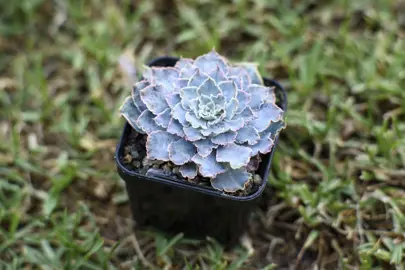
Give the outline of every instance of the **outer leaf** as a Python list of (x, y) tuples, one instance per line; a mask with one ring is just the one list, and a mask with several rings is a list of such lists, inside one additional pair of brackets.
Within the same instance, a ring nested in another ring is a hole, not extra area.
[(225, 59), (216, 52), (213, 49), (212, 51), (206, 54), (200, 56), (195, 60), (194, 64), (202, 71), (206, 73), (208, 73), (214, 69), (218, 66), (221, 70), (226, 71), (227, 67), (227, 64)]
[(137, 122), (136, 122), (139, 128), (141, 128), (144, 132), (148, 134), (155, 131), (162, 130), (164, 130), (159, 126), (158, 126), (154, 120), (155, 115), (153, 115), (150, 111), (146, 110), (142, 112), (142, 113), (138, 118)]
[(190, 79), (188, 85), (189, 86), (199, 87), (203, 82), (209, 78), (207, 75), (203, 74), (202, 74), (198, 69)]
[(258, 131), (253, 127), (249, 126), (247, 126), (242, 128), (237, 131), (236, 141), (239, 143), (243, 143), (247, 142), (250, 145), (257, 143), (260, 138)]
[(165, 128), (167, 128), (171, 119), (171, 112), (170, 108), (168, 108), (161, 113), (157, 115), (154, 119), (155, 123), (159, 126)]
[(180, 92), (180, 88), (181, 89), (185, 87), (187, 87), (189, 80), (190, 79), (181, 78), (179, 79), (177, 79), (173, 81), (174, 84), (176, 89), (175, 90), (174, 92)]
[(242, 112), (246, 107), (249, 103), (251, 98), (251, 95), (248, 93), (244, 91), (238, 91), (237, 95), (237, 99), (239, 104), (238, 108), (236, 112), (237, 114)]
[(168, 149), (169, 151), (169, 157), (172, 162), (177, 165), (182, 165), (190, 161), (192, 157), (196, 154), (196, 148), (192, 143), (181, 138), (181, 139), (175, 141), (170, 144)]
[(235, 140), (237, 133), (234, 131), (228, 131), (223, 133), (222, 133), (212, 138), (211, 141), (215, 144), (220, 145), (224, 145), (232, 143), (236, 142), (235, 141)]
[(172, 114), (173, 118), (177, 119), (183, 126), (187, 125), (187, 122), (185, 116), (187, 111), (182, 107), (180, 103), (179, 102), (172, 110)]
[(258, 110), (263, 103), (275, 103), (275, 96), (273, 92), (273, 88), (263, 86), (259, 85), (250, 85), (248, 89), (248, 91), (251, 95), (251, 99), (249, 105), (250, 108), (254, 110)]
[(237, 115), (241, 117), (244, 119), (245, 123), (250, 121), (256, 118), (257, 118), (257, 113), (252, 110), (251, 108), (247, 107), (239, 114)]
[(269, 135), (265, 137), (263, 137), (254, 145), (249, 146), (252, 150), (252, 151), (251, 155), (254, 156), (258, 154), (259, 152), (263, 154), (269, 153), (271, 150), (274, 144), (273, 138), (272, 140)]
[(232, 81), (225, 81), (219, 83), (218, 86), (223, 94), (227, 102), (233, 98), (236, 98), (237, 92), (237, 85)]
[(208, 73), (208, 76), (214, 80), (217, 85), (219, 83), (226, 80), (227, 79), (225, 74), (219, 66), (218, 66), (212, 70), (212, 71)]
[(195, 141), (200, 140), (204, 138), (200, 132), (196, 129), (190, 126), (191, 127), (183, 127), (183, 132), (184, 130), (186, 140), (191, 141)]
[(246, 70), (249, 75), (252, 84), (256, 84), (263, 85), (263, 80), (258, 69), (258, 65), (254, 63), (241, 63), (241, 66)]
[(217, 148), (219, 146), (215, 144), (211, 141), (211, 139), (206, 138), (208, 139), (198, 140), (200, 141), (195, 141), (194, 144), (197, 148), (198, 154), (203, 157), (207, 157), (212, 151), (212, 150)]
[(170, 144), (171, 143), (175, 140), (179, 138), (178, 137), (164, 131), (155, 131), (149, 134), (146, 142), (147, 158), (154, 160), (169, 161), (169, 153), (168, 148)]
[(285, 122), (281, 120), (280, 121), (274, 122), (272, 122), (268, 128), (262, 132), (260, 134), (261, 137), (269, 136), (274, 140), (277, 134), (284, 128), (285, 128)]
[(225, 167), (221, 164), (216, 161), (216, 154), (214, 150), (211, 154), (206, 157), (203, 157), (198, 154), (195, 155), (192, 159), (192, 161), (199, 165), (199, 170), (200, 174), (204, 177), (209, 177), (211, 178), (216, 176), (217, 175), (226, 171)]
[(137, 120), (141, 114), (137, 108), (134, 104), (133, 100), (131, 97), (127, 97), (123, 103), (119, 110), (121, 114), (134, 129), (140, 133), (144, 133), (142, 129), (138, 127)]
[(171, 67), (152, 67), (151, 69), (147, 69), (147, 70), (143, 75), (150, 81), (154, 84), (156, 85), (160, 85), (162, 86), (170, 92), (173, 92), (175, 87), (174, 83), (173, 83), (176, 79), (180, 78), (180, 73), (178, 69)]
[[(248, 72), (243, 68), (239, 66), (229, 67), (227, 76), (231, 79), (235, 81), (239, 88), (239, 90), (247, 90), (248, 86), (252, 83), (251, 82)], [(235, 78), (238, 78), (238, 80), (235, 80)]]
[(198, 98), (197, 91), (198, 88), (196, 87), (186, 87), (182, 89), (181, 89), (180, 93), (181, 97), (181, 102), (184, 109), (189, 110), (191, 109), (191, 100)]
[(186, 115), (186, 120), (190, 123), (193, 128), (206, 128), (207, 126), (207, 122), (204, 120), (197, 118), (193, 113), (187, 112)]
[(141, 99), (140, 95), (140, 91), (150, 85), (150, 84), (148, 81), (144, 80), (136, 83), (135, 84), (132, 90), (132, 98), (134, 102), (135, 105), (140, 112), (142, 112), (148, 108), (146, 106)]
[(203, 82), (200, 86), (197, 91), (198, 95), (215, 96), (219, 95), (221, 93), (220, 90), (213, 79), (209, 78)]
[(236, 131), (243, 127), (244, 126), (244, 122), (243, 118), (239, 117), (241, 118), (235, 118), (231, 120), (225, 120), (214, 125), (210, 126), (209, 126), (205, 129), (201, 130), (202, 135), (207, 136), (220, 134), (230, 130), (232, 131)]
[(173, 109), (175, 106), (181, 102), (180, 94), (176, 93), (171, 93), (173, 94), (167, 94), (169, 95), (165, 96), (166, 102), (168, 103), (169, 107)]
[(192, 65), (194, 62), (194, 60), (193, 59), (180, 57), (180, 58), (176, 63), (174, 67), (178, 69), (182, 69), (183, 68), (188, 67), (188, 65)]
[(169, 93), (167, 89), (160, 85), (151, 85), (147, 87), (140, 91), (140, 96), (142, 100), (146, 106), (150, 111), (156, 115), (162, 112), (169, 107), (167, 102), (166, 101), (165, 96)]
[(226, 119), (229, 120), (231, 120), (233, 118), (237, 111), (239, 106), (239, 103), (237, 99), (233, 98), (226, 104), (225, 111)]
[(183, 132), (183, 127), (178, 120), (172, 118), (169, 123), (167, 130), (167, 132), (172, 133), (170, 134), (176, 135), (180, 137), (184, 137), (185, 135), (184, 130)]
[(230, 164), (231, 168), (235, 169), (243, 167), (247, 165), (250, 159), (250, 158), (252, 151), (253, 150), (248, 147), (242, 146), (234, 144), (229, 144), (224, 146), (220, 146), (217, 150), (216, 157), (218, 162), (227, 162)]
[(179, 170), (182, 176), (188, 179), (193, 179), (197, 176), (198, 170), (197, 166), (195, 163), (189, 162), (191, 163), (187, 163), (181, 166)]
[(276, 122), (280, 120), (283, 114), (283, 111), (276, 105), (272, 103), (266, 103), (262, 105), (260, 109), (257, 113), (257, 119), (251, 120), (250, 125), (254, 127), (258, 132), (261, 132), (268, 128), (271, 122)]
[(248, 182), (249, 180), (249, 173), (244, 169), (231, 170), (233, 169), (229, 170), (224, 173), (218, 175), (213, 179), (211, 179), (211, 183), (212, 187), (218, 190), (223, 191), (223, 190), (227, 192), (234, 192), (238, 190), (243, 190)]

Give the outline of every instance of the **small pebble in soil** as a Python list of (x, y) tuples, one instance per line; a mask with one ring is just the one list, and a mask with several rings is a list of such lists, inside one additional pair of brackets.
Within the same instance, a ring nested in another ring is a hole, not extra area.
[(256, 174), (255, 174), (253, 178), (253, 182), (258, 185), (260, 185), (262, 183), (262, 179), (260, 175)]
[(132, 162), (132, 164), (136, 169), (137, 167), (137, 169), (141, 167), (141, 162), (136, 160)]

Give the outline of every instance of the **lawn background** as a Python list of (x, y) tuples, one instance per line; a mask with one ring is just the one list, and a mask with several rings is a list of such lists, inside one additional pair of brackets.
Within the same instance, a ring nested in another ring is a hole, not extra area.
[[(114, 0), (70, 0), (0, 1), (0, 269), (145, 269), (149, 267), (160, 269), (404, 269), (405, 223), (405, 2), (388, 0), (331, 1), (291, 0), (236, 0), (232, 1), (162, 0), (144, 1)], [(283, 132), (275, 155), (269, 183), (273, 192), (266, 191), (263, 204), (255, 210), (246, 235), (235, 249), (226, 251), (212, 239), (200, 242), (186, 239), (180, 234), (173, 238), (141, 231), (131, 232), (132, 221), (123, 184), (115, 172), (114, 149), (125, 121), (118, 116), (118, 108), (130, 91), (130, 80), (122, 71), (118, 62), (126, 64), (133, 60), (138, 70), (152, 58), (164, 55), (195, 57), (214, 48), (233, 60), (257, 61), (263, 75), (280, 81), (288, 91), (289, 109), (287, 116), (288, 127)]]

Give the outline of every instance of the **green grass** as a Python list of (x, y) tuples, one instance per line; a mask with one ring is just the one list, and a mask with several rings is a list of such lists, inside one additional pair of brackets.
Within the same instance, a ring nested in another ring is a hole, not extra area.
[[(132, 1), (128, 0), (82, 1), (21, 0), (0, 3), (0, 240), (0, 269), (143, 269), (150, 267), (157, 269), (285, 269), (299, 267), (305, 269), (404, 269), (405, 228), (405, 5), (403, 1), (384, 0), (286, 1), (261, 0), (208, 1), (184, 0)], [(132, 221), (124, 186), (115, 172), (114, 151), (124, 120), (118, 117), (118, 108), (129, 93), (128, 81), (119, 69), (118, 60), (125, 51), (133, 55), (138, 68), (154, 57), (164, 55), (180, 55), (194, 57), (213, 48), (232, 59), (258, 61), (262, 74), (280, 81), (287, 88), (289, 100), (288, 123), (277, 149), (269, 182), (273, 189), (264, 206), (255, 210), (246, 236), (238, 247), (228, 252), (213, 240), (197, 241), (186, 239), (180, 234), (173, 238), (142, 231), (131, 232)]]

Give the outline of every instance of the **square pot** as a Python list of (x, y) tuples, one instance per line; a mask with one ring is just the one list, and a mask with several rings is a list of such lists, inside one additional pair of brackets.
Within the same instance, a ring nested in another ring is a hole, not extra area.
[[(176, 234), (182, 232), (189, 238), (204, 239), (207, 235), (227, 246), (231, 246), (238, 242), (239, 237), (245, 232), (251, 211), (257, 206), (268, 179), (271, 162), (278, 140), (278, 134), (271, 152), (263, 156), (257, 173), (262, 177), (263, 181), (253, 194), (244, 197), (230, 195), (208, 187), (203, 187), (181, 180), (146, 176), (127, 169), (121, 161), (124, 154), (124, 147), (133, 127), (126, 123), (120, 140), (117, 146), (115, 159), (119, 175), (125, 182), (133, 216), (137, 227), (153, 229), (170, 234)], [(287, 99), (285, 91), (280, 84), (275, 81), (264, 78), (265, 86), (274, 86), (278, 104), (286, 113), (287, 105)], [(161, 57), (150, 62), (148, 66), (174, 66), (178, 59), (173, 57)]]

